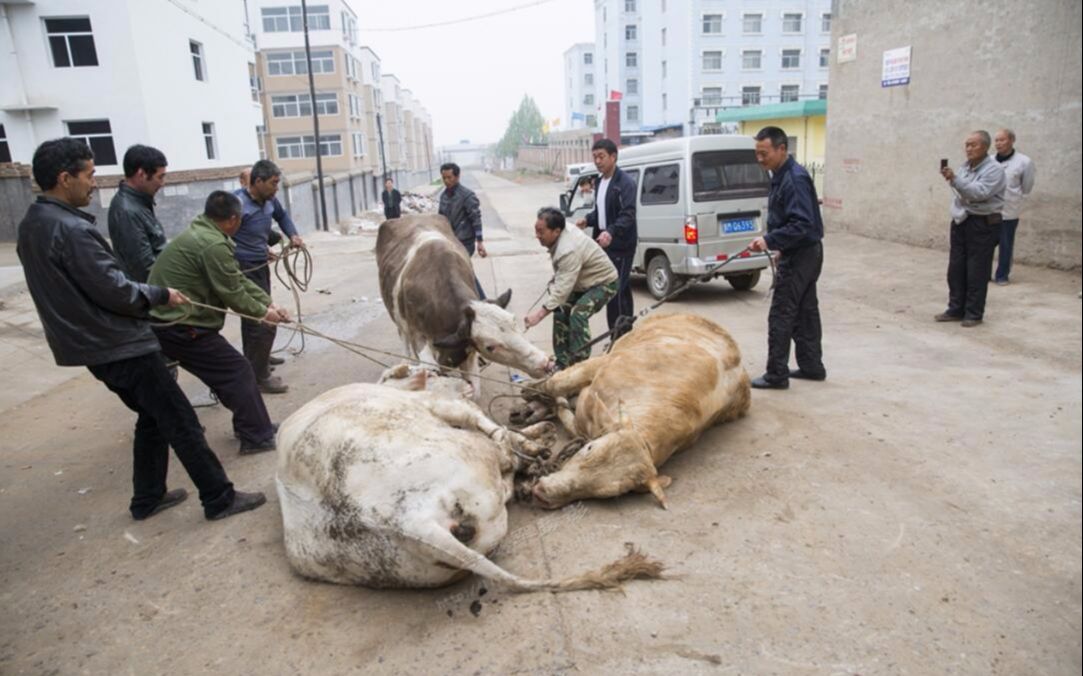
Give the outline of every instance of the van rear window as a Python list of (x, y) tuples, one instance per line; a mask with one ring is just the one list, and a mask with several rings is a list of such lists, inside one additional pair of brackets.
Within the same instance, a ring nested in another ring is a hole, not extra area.
[(770, 188), (770, 180), (767, 172), (760, 167), (756, 160), (754, 150), (749, 149), (694, 152), (692, 160), (693, 200), (699, 202), (738, 198), (767, 196)]

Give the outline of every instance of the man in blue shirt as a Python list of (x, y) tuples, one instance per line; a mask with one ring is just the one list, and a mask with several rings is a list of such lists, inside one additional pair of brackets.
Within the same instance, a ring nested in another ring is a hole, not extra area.
[[(769, 196), (767, 233), (750, 244), (752, 251), (778, 251), (779, 255), (768, 325), (768, 354), (766, 372), (751, 382), (753, 387), (764, 389), (787, 389), (791, 378), (821, 381), (827, 377), (822, 360), (821, 329), (816, 284), (822, 270), (823, 256), (822, 240), (824, 231), (815, 187), (807, 171), (788, 155), (788, 136), (781, 128), (771, 126), (761, 129), (756, 136), (756, 157), (761, 166), (771, 172), (772, 178)], [(790, 341), (795, 345), (798, 370), (789, 370)]]
[[(253, 165), (248, 177), (247, 185), (236, 192), (242, 203), (242, 218), (240, 228), (233, 237), (236, 246), (235, 255), (244, 274), (267, 293), (271, 292), (270, 264), (275, 257), (268, 245), (272, 233), (271, 222), (276, 221), (293, 246), (303, 246), (303, 241), (290, 217), (275, 197), (281, 180), (281, 170), (270, 160), (260, 160)], [(279, 377), (270, 375), (271, 355), (276, 333), (276, 326), (242, 319), (242, 336), (243, 352), (252, 365), (261, 392), (268, 394), (285, 393), (289, 388)]]

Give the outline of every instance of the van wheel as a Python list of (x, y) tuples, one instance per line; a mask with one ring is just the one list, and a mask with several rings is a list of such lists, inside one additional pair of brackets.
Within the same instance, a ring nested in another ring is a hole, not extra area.
[(650, 259), (647, 266), (646, 273), (648, 288), (652, 296), (657, 299), (661, 299), (674, 290), (675, 286), (675, 279), (667, 257), (660, 253)]
[(761, 274), (761, 270), (756, 270), (752, 272), (735, 275), (727, 276), (726, 279), (733, 288), (738, 291), (746, 291), (750, 290), (756, 286), (760, 280)]

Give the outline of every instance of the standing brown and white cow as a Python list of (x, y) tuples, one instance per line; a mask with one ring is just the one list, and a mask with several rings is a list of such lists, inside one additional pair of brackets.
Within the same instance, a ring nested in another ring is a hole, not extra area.
[(382, 223), (378, 233), (376, 253), (381, 293), (384, 303), (409, 351), (426, 361), (434, 360), (441, 365), (475, 373), (479, 354), (487, 360), (518, 368), (535, 377), (543, 375), (551, 365), (550, 357), (526, 339), (521, 325), (506, 308), (511, 294), (509, 289), (494, 302), (480, 301), (474, 283), (474, 274), (467, 254), (455, 237), (446, 218), (435, 214), (417, 214)]
[[(672, 480), (656, 471), (672, 454), (693, 444), (708, 427), (742, 417), (750, 406), (750, 382), (734, 339), (718, 325), (696, 314), (654, 315), (636, 324), (635, 329), (618, 340), (608, 354), (589, 359), (553, 376), (536, 387), (556, 400), (558, 417), (574, 436), (590, 440), (557, 471), (538, 480), (532, 492), (541, 506), (554, 508), (579, 499), (617, 496), (630, 491), (650, 491), (664, 508), (667, 504), (663, 490)], [(568, 407), (567, 399), (579, 394), (574, 414)]]

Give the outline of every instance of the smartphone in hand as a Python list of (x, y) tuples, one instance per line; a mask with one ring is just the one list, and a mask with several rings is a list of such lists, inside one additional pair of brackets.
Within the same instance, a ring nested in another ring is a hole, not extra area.
[(949, 167), (949, 160), (943, 157), (940, 161), (940, 169), (941, 171)]

